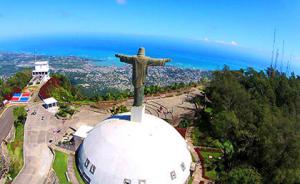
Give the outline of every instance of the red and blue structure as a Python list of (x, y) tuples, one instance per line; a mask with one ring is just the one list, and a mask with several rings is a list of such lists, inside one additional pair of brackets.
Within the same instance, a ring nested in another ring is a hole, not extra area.
[(29, 99), (30, 99), (30, 95), (32, 94), (29, 93), (14, 93), (10, 101), (14, 103), (28, 103)]

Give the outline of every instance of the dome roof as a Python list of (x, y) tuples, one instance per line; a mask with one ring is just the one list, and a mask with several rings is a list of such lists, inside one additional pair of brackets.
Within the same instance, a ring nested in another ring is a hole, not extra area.
[(141, 123), (130, 122), (130, 113), (127, 113), (114, 116), (98, 124), (88, 135), (81, 146), (78, 152), (77, 158), (79, 169), (84, 179), (90, 183), (105, 184), (179, 184), (184, 184), (188, 178), (190, 172), (191, 156), (185, 141), (177, 131), (173, 127), (163, 120), (154, 116), (147, 114)]

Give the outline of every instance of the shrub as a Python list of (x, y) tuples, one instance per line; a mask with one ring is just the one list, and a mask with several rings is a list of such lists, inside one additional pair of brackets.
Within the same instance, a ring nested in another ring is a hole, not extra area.
[(121, 113), (128, 112), (129, 111), (126, 106), (122, 105), (121, 105), (117, 107), (114, 106), (112, 107), (111, 112), (113, 115)]

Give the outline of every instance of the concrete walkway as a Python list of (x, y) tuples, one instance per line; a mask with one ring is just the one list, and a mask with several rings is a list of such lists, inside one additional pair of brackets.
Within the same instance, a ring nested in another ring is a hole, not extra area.
[(72, 184), (79, 184), (79, 183), (76, 177), (75, 171), (73, 165), (75, 157), (73, 155), (69, 155), (68, 158), (68, 167), (67, 172), (69, 177)]
[[(32, 184), (41, 184), (45, 182), (48, 174), (51, 168), (52, 161), (53, 159), (53, 155), (48, 147), (48, 142), (51, 137), (51, 129), (55, 124), (57, 120), (40, 105), (42, 104), (36, 104), (32, 105), (29, 105), (28, 109), (30, 110), (28, 113), (27, 119), (25, 124), (24, 139), (24, 167), (12, 183), (17, 184), (24, 184), (24, 182)], [(30, 114), (35, 111), (36, 115)]]
[(205, 184), (209, 183), (210, 181), (204, 178), (203, 179), (202, 173), (202, 169), (203, 169), (201, 165), (200, 160), (197, 153), (196, 152), (194, 148), (192, 139), (191, 138), (192, 132), (194, 127), (189, 127), (187, 130), (186, 137), (187, 143), (190, 149), (190, 151), (193, 156), (195, 160), (194, 160), (196, 164), (196, 167), (192, 177), (193, 177), (193, 180), (192, 184), (198, 184), (201, 182), (199, 181), (204, 181)]

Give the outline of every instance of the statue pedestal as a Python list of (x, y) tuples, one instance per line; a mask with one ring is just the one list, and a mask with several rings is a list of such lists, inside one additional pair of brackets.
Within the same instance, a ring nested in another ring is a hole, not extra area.
[(145, 112), (145, 105), (141, 105), (143, 106), (133, 106), (131, 110), (131, 121), (134, 122), (140, 123), (144, 120), (143, 119)]

